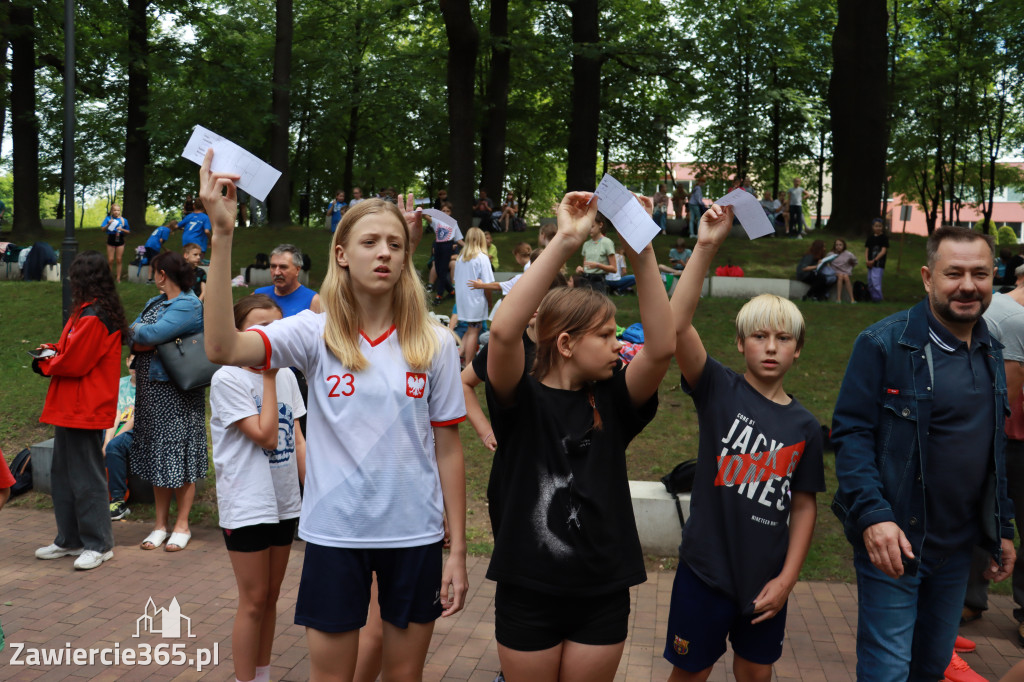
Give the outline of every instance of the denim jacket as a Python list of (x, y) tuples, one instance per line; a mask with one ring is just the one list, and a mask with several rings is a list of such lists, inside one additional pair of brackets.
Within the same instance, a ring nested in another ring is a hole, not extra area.
[[(146, 324), (141, 322), (142, 313), (131, 325), (132, 343), (144, 346), (154, 346), (184, 335), (192, 334), (203, 330), (203, 305), (191, 290), (184, 291), (173, 299), (167, 300), (165, 294), (161, 294), (148, 300), (143, 311), (155, 304), (159, 306), (158, 318), (154, 323)], [(150, 363), (149, 379), (155, 381), (171, 381), (158, 356), (155, 352)]]
[[(929, 333), (925, 300), (910, 309), (891, 316), (864, 330), (856, 340), (834, 411), (832, 438), (835, 445), (838, 488), (831, 507), (844, 526), (845, 534), (855, 548), (864, 549), (863, 531), (870, 526), (885, 521), (895, 522), (910, 540), (915, 560), (903, 559), (909, 574), (915, 574), (927, 531), (926, 507), (928, 454), (926, 450), (932, 403), (932, 373), (928, 356)], [(994, 339), (984, 355), (994, 381), (995, 420), (992, 433), (993, 472), (982, 494), (983, 547), (998, 561), (1001, 554), (1001, 538), (1013, 539), (1013, 508), (1007, 496), (1004, 457), (1005, 444), (1004, 421), (1009, 412), (1001, 344)]]

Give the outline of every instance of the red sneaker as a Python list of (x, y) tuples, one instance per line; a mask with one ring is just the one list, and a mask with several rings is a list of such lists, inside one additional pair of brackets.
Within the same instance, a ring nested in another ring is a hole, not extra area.
[(947, 682), (988, 682), (985, 678), (975, 673), (963, 659), (954, 652), (951, 661), (944, 674), (944, 677)]
[(975, 642), (962, 636), (958, 635), (955, 641), (954, 648), (954, 652), (959, 653), (970, 653), (976, 651), (976, 646)]

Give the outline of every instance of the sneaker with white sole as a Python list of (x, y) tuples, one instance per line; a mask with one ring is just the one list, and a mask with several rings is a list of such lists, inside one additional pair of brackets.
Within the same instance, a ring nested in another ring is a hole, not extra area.
[(53, 544), (40, 548), (35, 551), (35, 555), (37, 559), (48, 560), (60, 558), (67, 556), (77, 556), (83, 553), (83, 548), (74, 549), (61, 547), (55, 544)]
[(89, 570), (98, 567), (104, 562), (110, 560), (113, 556), (112, 550), (102, 553), (92, 550), (84, 550), (74, 563), (74, 568), (78, 570)]
[(113, 521), (122, 519), (130, 515), (131, 511), (127, 506), (124, 501), (119, 500), (110, 504), (110, 512), (111, 520)]

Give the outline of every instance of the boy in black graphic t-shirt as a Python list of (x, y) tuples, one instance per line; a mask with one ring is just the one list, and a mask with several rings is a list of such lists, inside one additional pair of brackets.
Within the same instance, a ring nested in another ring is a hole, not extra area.
[(821, 432), (817, 420), (783, 389), (783, 378), (801, 352), (804, 339), (804, 321), (797, 307), (787, 299), (767, 294), (755, 297), (741, 308), (736, 319), (738, 349), (744, 356), (747, 370), (741, 375), (709, 357), (692, 322), (704, 275), (732, 224), (732, 210), (714, 205), (701, 218), (698, 242), (671, 301), (677, 332), (676, 359), (682, 373), (682, 388), (693, 398), (698, 414), (700, 437), (697, 467), (691, 501), (691, 515), (683, 532), (679, 566), (673, 588), (665, 656), (675, 666), (669, 681), (705, 680), (716, 660), (726, 651), (726, 636), (733, 642), (735, 676), (739, 681), (770, 679), (771, 665), (781, 656), (787, 601), (809, 548), (816, 516), (815, 492), (824, 491)]

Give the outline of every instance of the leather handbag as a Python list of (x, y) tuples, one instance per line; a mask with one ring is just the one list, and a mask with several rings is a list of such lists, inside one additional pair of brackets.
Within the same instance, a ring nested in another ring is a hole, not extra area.
[(208, 386), (211, 382), (213, 375), (221, 366), (210, 361), (206, 356), (204, 344), (204, 335), (202, 331), (179, 337), (167, 342), (156, 345), (157, 354), (171, 380), (183, 391)]

